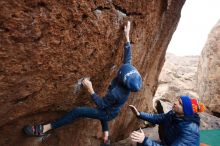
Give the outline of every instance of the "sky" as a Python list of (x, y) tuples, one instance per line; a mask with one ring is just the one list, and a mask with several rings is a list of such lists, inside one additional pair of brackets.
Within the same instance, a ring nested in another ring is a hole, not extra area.
[(178, 56), (196, 55), (200, 55), (201, 52), (206, 42), (208, 35), (220, 18), (220, 0), (186, 0), (186, 1), (182, 9), (181, 16), (178, 26), (172, 37), (170, 44), (169, 44), (167, 52), (172, 53)]

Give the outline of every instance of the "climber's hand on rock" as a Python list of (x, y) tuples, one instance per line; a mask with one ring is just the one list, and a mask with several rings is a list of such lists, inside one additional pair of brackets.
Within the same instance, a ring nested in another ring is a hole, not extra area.
[(140, 112), (137, 110), (135, 106), (131, 105), (129, 105), (129, 106), (132, 111), (136, 116), (140, 116)]
[(132, 132), (130, 137), (133, 142), (143, 143), (144, 139), (145, 139), (145, 135), (141, 128), (140, 127), (140, 132), (138, 131), (134, 131)]
[(82, 82), (83, 85), (86, 89), (87, 87), (88, 92), (91, 94), (95, 93), (94, 92), (91, 81), (87, 78), (85, 78)]
[(130, 20), (129, 22), (128, 20), (127, 25), (124, 26), (124, 32), (126, 39), (127, 42), (130, 42), (129, 36), (130, 30)]

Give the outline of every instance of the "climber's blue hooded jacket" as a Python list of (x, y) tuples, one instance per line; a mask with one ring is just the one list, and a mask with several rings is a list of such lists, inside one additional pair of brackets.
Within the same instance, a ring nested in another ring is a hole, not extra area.
[(110, 85), (109, 85), (107, 93), (103, 98), (99, 97), (96, 93), (92, 94), (92, 99), (100, 110), (104, 110), (113, 117), (117, 116), (121, 108), (127, 100), (129, 96), (131, 91), (136, 91), (140, 90), (142, 83), (141, 77), (137, 70), (131, 65), (132, 56), (131, 47), (130, 43), (128, 41), (124, 46), (124, 58), (123, 63), (124, 63), (120, 68), (116, 77), (112, 80)]

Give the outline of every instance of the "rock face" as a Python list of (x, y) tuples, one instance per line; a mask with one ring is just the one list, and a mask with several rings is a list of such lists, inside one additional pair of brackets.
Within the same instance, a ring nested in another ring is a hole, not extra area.
[(162, 69), (161, 73), (159, 77), (159, 84), (153, 101), (154, 107), (156, 102), (159, 99), (166, 99), (172, 102), (176, 100), (175, 98), (179, 95), (190, 95), (194, 97), (198, 97), (196, 90), (196, 79), (199, 56), (176, 56), (173, 54), (167, 53), (166, 56), (166, 60)]
[(205, 103), (207, 108), (216, 115), (220, 117), (220, 72), (220, 25), (220, 21), (219, 21), (208, 36), (208, 39), (202, 51), (199, 64), (198, 71), (198, 84), (197, 82), (198, 88), (198, 93), (202, 98), (203, 102)]
[(131, 23), (131, 38), (133, 49), (133, 63), (139, 70), (143, 78), (143, 88), (139, 93), (131, 95), (127, 103), (117, 118), (110, 122), (110, 132), (112, 141), (118, 141), (128, 136), (135, 126), (135, 119), (131, 112), (127, 112), (127, 104), (133, 104), (139, 107), (140, 110), (147, 111), (152, 110), (152, 97), (155, 92), (158, 77), (164, 62), (165, 52), (172, 35), (175, 30), (179, 20), (181, 9), (186, 0), (143, 0), (139, 1), (133, 0), (128, 1), (122, 0), (99, 0), (91, 1), (79, 0), (55, 1), (38, 0), (16, 1), (0, 0), (0, 7), (0, 106), (0, 145), (71, 145), (84, 146), (97, 145), (97, 139), (94, 138), (101, 128), (100, 123), (96, 120), (78, 119), (74, 123), (53, 131), (50, 137), (41, 143), (42, 139), (34, 138), (29, 138), (23, 135), (21, 130), (23, 126), (27, 124), (46, 123), (55, 119), (61, 116), (66, 112), (77, 106), (94, 106), (88, 94), (83, 90), (77, 91), (76, 85), (78, 80), (83, 77), (90, 77), (97, 94), (103, 96), (110, 81), (116, 73), (122, 61), (123, 53), (123, 23), (130, 19)]
[(200, 125), (200, 129), (204, 130), (211, 129), (219, 129), (220, 127), (220, 118), (217, 117), (205, 112), (206, 113), (201, 113), (199, 114), (201, 119)]

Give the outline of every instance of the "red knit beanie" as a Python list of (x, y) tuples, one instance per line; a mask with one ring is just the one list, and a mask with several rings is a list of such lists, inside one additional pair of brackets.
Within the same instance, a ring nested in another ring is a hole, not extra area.
[(202, 103), (200, 103), (196, 100), (198, 99), (192, 98), (191, 98), (188, 96), (180, 96), (180, 97), (182, 101), (183, 111), (185, 116), (189, 116), (194, 114), (195, 113), (200, 112), (204, 112), (205, 108), (204, 104)]
[(194, 114), (195, 113), (200, 112), (204, 112), (205, 110), (205, 105), (203, 103), (197, 102), (199, 101), (194, 98), (191, 98), (191, 101)]

